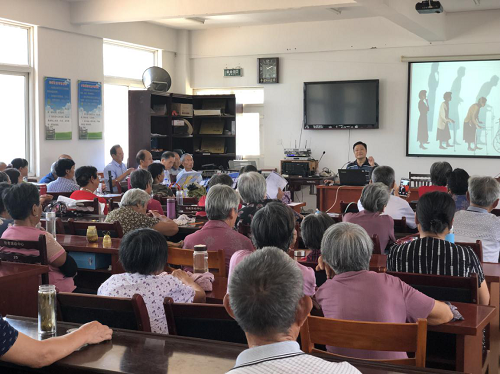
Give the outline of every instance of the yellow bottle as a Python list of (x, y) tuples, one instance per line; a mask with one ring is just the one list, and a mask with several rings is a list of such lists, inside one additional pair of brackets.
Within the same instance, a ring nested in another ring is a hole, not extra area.
[(96, 226), (88, 226), (87, 231), (87, 238), (88, 242), (92, 243), (98, 241), (98, 236)]

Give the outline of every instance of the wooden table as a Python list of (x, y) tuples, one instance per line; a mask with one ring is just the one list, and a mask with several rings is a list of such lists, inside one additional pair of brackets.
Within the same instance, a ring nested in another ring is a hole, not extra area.
[(223, 302), (224, 297), (227, 292), (227, 290), (228, 278), (215, 277), (214, 281), (212, 285), (213, 288), (211, 292), (206, 292), (206, 302), (212, 304), (222, 304)]
[[(88, 243), (86, 236), (71, 235), (63, 234), (57, 234), (56, 238), (59, 244), (69, 252), (85, 252), (105, 254), (111, 254), (111, 274), (124, 273), (123, 268), (119, 262), (118, 252), (121, 240), (120, 238), (111, 238), (111, 246), (107, 248), (103, 247), (103, 238), (99, 237), (97, 242), (93, 243)], [(95, 270), (103, 272), (107, 270)]]
[[(30, 370), (0, 361), (0, 372), (5, 368), (14, 368), (20, 372), (55, 373), (127, 373), (148, 374), (157, 373), (180, 374), (218, 374), (225, 373), (233, 367), (239, 353), (246, 349), (246, 345), (191, 338), (115, 329), (111, 341), (85, 347), (48, 367), (37, 370)], [(388, 374), (403, 373), (412, 374), (425, 373), (449, 374), (453, 372), (430, 369), (424, 369), (351, 359), (339, 359), (320, 354), (317, 355), (333, 362), (347, 361), (356, 367), (364, 374)], [(37, 323), (36, 319), (8, 316), (7, 320), (13, 327), (34, 339), (38, 339), (37, 328)], [(58, 322), (57, 331), (59, 336), (66, 333), (67, 329), (78, 326), (74, 324)]]
[(38, 310), (37, 299), (38, 289), (41, 282), (40, 275), (49, 272), (49, 267), (44, 265), (14, 263), (2, 261), (0, 265), (0, 314), (4, 316), (8, 314), (13, 314), (32, 317), (37, 317)]
[(286, 205), (290, 206), (289, 207), (293, 209), (296, 213), (300, 214), (301, 212), (301, 208), (307, 205), (306, 204), (305, 202), (293, 202)]
[[(340, 201), (349, 202), (357, 202), (360, 198), (363, 186), (343, 186), (335, 185), (329, 186), (321, 185), (317, 187), (317, 207), (320, 211), (334, 213), (341, 213), (340, 206)], [(418, 188), (410, 188), (411, 194), (410, 192), (409, 201), (418, 200)]]

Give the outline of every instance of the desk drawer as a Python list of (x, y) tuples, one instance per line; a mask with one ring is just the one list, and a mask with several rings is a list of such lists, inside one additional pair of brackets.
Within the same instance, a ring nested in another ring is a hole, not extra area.
[(89, 269), (93, 270), (100, 269), (107, 269), (111, 264), (111, 254), (104, 254), (85, 252), (67, 252), (75, 261), (79, 269)]

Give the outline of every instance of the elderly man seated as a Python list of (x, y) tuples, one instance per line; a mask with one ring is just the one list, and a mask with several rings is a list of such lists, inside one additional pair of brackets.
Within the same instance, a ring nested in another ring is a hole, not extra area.
[[(339, 223), (330, 227), (324, 234), (321, 247), (320, 267), (325, 268), (328, 279), (317, 291), (316, 298), (322, 308), (325, 317), (330, 318), (359, 321), (396, 323), (415, 322), (420, 318), (427, 318), (429, 326), (449, 322), (453, 317), (452, 312), (446, 304), (435, 300), (419, 292), (397, 278), (384, 273), (369, 272), (369, 265), (373, 247), (373, 242), (364, 229), (358, 225), (347, 223)], [(329, 352), (345, 356), (369, 359), (400, 359), (407, 358), (406, 352), (393, 352), (371, 351), (331, 347), (326, 346)]]
[[(395, 182), (395, 173), (393, 168), (389, 166), (378, 166), (373, 171), (371, 177), (371, 182), (374, 183), (380, 182), (387, 186), (389, 190), (394, 192), (394, 195), (390, 195), (387, 205), (384, 210), (384, 214), (390, 216), (394, 219), (402, 219), (402, 217), (406, 217), (406, 223), (409, 228), (414, 229), (417, 227), (415, 221), (415, 214), (407, 201), (399, 196), (398, 187)], [(359, 199), (358, 202), (358, 210), (361, 212), (364, 208)]]
[(311, 298), (303, 294), (302, 287), (290, 287), (290, 284), (302, 285), (302, 275), (295, 263), (288, 255), (278, 248), (266, 247), (248, 256), (235, 268), (228, 295), (224, 298), (224, 305), (229, 314), (234, 317), (246, 334), (249, 348), (242, 352), (237, 358), (235, 366), (230, 372), (231, 374), (250, 373), (340, 373), (346, 374), (359, 373), (357, 369), (345, 362), (333, 363), (301, 352), (297, 339), (301, 327), (305, 321), (312, 307)]
[(467, 209), (456, 212), (453, 225), (455, 236), (455, 241), (460, 242), (474, 242), (481, 239), (483, 250), (483, 262), (499, 262), (500, 242), (500, 218), (490, 213), (497, 206), (500, 196), (500, 185), (493, 177), (470, 177), (467, 195), (470, 205)]
[(207, 250), (215, 250), (224, 249), (226, 266), (228, 270), (231, 257), (236, 251), (241, 250), (253, 251), (254, 248), (250, 239), (234, 230), (233, 229), (236, 218), (240, 199), (237, 192), (227, 185), (216, 185), (211, 187), (207, 195), (205, 206), (206, 213), (209, 220), (201, 230), (189, 235), (185, 238), (183, 248), (193, 249), (195, 245), (204, 244), (207, 246)]

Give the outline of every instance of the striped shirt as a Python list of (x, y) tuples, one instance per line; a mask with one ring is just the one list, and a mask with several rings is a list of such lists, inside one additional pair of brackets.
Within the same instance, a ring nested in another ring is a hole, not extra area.
[(473, 273), (478, 274), (479, 286), (485, 280), (481, 265), (477, 256), (470, 247), (457, 245), (447, 241), (436, 238), (426, 237), (414, 241), (398, 245), (394, 245), (390, 250), (387, 259), (387, 270), (391, 271), (452, 276), (469, 277)]

